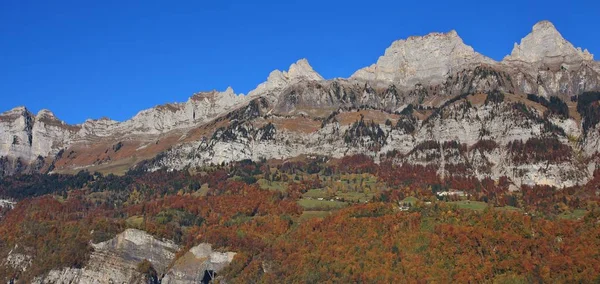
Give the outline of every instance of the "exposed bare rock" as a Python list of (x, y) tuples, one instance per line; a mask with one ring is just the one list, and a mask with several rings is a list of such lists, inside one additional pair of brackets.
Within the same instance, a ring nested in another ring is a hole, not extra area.
[(76, 138), (81, 140), (85, 140), (87, 139), (91, 141), (98, 140), (96, 139), (101, 138), (108, 137), (112, 135), (112, 130), (118, 126), (119, 122), (112, 120), (108, 118), (102, 118), (97, 120), (87, 119), (81, 126), (81, 130), (77, 133)]
[(132, 229), (128, 229), (111, 240), (93, 245), (94, 250), (87, 265), (83, 269), (71, 268), (50, 271), (48, 274), (37, 279), (36, 283), (80, 283), (84, 284), (91, 283), (142, 283), (143, 278), (138, 269), (138, 265), (143, 261), (148, 259), (159, 275), (163, 275), (166, 271), (168, 265), (174, 259), (178, 246), (170, 242), (157, 240), (143, 231)]
[(127, 134), (158, 134), (167, 132), (174, 129), (187, 128), (192, 126), (200, 122), (206, 122), (233, 109), (239, 102), (243, 101), (244, 97), (237, 96), (230, 87), (226, 91), (222, 92), (215, 91), (206, 93), (198, 93), (191, 97), (186, 103), (180, 104), (169, 104), (142, 111), (140, 112), (130, 120), (124, 122), (115, 129), (116, 132)]
[(196, 93), (184, 103), (165, 104), (141, 111), (129, 120), (123, 122), (119, 122), (105, 118), (97, 120), (88, 120), (82, 124), (81, 129), (76, 136), (78, 140), (92, 139), (110, 137), (138, 135), (159, 135), (177, 129), (188, 129), (200, 123), (204, 123), (211, 120), (232, 110), (237, 106), (244, 101), (244, 97), (236, 95), (231, 87), (222, 92), (215, 91)]
[[(128, 168), (141, 161), (150, 170), (165, 167), (173, 169), (247, 159), (273, 158), (282, 159), (305, 154), (316, 154), (340, 157), (356, 153), (368, 154), (377, 160), (388, 152), (396, 151), (405, 156), (424, 141), (456, 141), (469, 147), (484, 139), (494, 141), (501, 149), (486, 153), (469, 154), (466, 162), (480, 165), (469, 168), (479, 177), (509, 175), (526, 183), (544, 182), (559, 185), (568, 185), (585, 181), (591, 168), (596, 166), (576, 164), (540, 166), (514, 165), (497, 157), (506, 154), (502, 148), (514, 141), (557, 135), (562, 143), (590, 157), (600, 150), (600, 145), (594, 141), (598, 131), (594, 126), (583, 129), (579, 113), (573, 112), (568, 117), (546, 116), (544, 106), (524, 107), (515, 102), (527, 102), (525, 94), (536, 94), (544, 97), (557, 96), (568, 102), (586, 91), (600, 90), (600, 66), (589, 52), (578, 49), (564, 39), (550, 22), (540, 22), (502, 62), (498, 63), (478, 53), (464, 43), (455, 31), (431, 34), (394, 42), (374, 65), (357, 71), (350, 79), (325, 80), (303, 59), (291, 65), (288, 71), (273, 70), (267, 80), (246, 96), (236, 94), (231, 90), (196, 93), (184, 103), (165, 104), (140, 112), (130, 120), (119, 122), (108, 119), (89, 120), (80, 125), (70, 126), (57, 119), (51, 112), (44, 110), (35, 116), (24, 108), (17, 108), (0, 115), (0, 176), (24, 172), (104, 170)], [(487, 103), (486, 94), (506, 94), (510, 100)], [(362, 122), (353, 112), (359, 110), (374, 112)], [(400, 113), (409, 107), (421, 109), (415, 116)], [(401, 161), (418, 162), (423, 159), (416, 157)], [(483, 96), (464, 100), (467, 94)], [(587, 137), (580, 144), (573, 143), (580, 137)], [(440, 174), (449, 174), (445, 166), (440, 169)], [(119, 152), (112, 150), (114, 145), (121, 145)], [(452, 161), (439, 163), (452, 166)], [(561, 129), (558, 134), (548, 130)], [(581, 169), (581, 175), (571, 173)]]
[(447, 33), (432, 33), (425, 36), (414, 36), (404, 40), (395, 41), (378, 60), (376, 64), (359, 70), (350, 77), (370, 81), (382, 81), (397, 84), (406, 88), (411, 88), (418, 84), (429, 85), (440, 84), (452, 73), (477, 65), (486, 64), (494, 64), (493, 60), (474, 51), (472, 47), (466, 45), (458, 35), (456, 31), (451, 31)]
[[(303, 155), (317, 154), (339, 158), (351, 154), (366, 154), (377, 160), (391, 152), (395, 152), (403, 157), (395, 162), (436, 166), (440, 175), (456, 174), (497, 179), (505, 175), (519, 185), (542, 183), (560, 187), (584, 183), (592, 176), (587, 164), (583, 164), (574, 157), (579, 146), (570, 144), (568, 134), (576, 135), (582, 131), (574, 119), (551, 116), (544, 119), (544, 106), (531, 102), (522, 103), (523, 96), (499, 93), (491, 96), (483, 94), (465, 96), (439, 109), (425, 119), (419, 119), (411, 115), (399, 115), (372, 111), (382, 118), (377, 122), (373, 121), (374, 117), (365, 118), (356, 116), (350, 122), (338, 123), (353, 113), (352, 111), (338, 111), (336, 115), (324, 122), (321, 128), (309, 133), (303, 133), (272, 125), (268, 136), (263, 135), (260, 128), (248, 122), (240, 122), (218, 131), (209, 139), (176, 147), (166, 152), (149, 165), (149, 169), (170, 168), (181, 169), (187, 166), (197, 166), (250, 159), (282, 159)], [(566, 153), (556, 159), (541, 154), (541, 158), (522, 159), (513, 155), (507, 148), (514, 141), (526, 142), (531, 139), (548, 139), (564, 146)], [(474, 147), (481, 141), (492, 141), (496, 146), (490, 151), (452, 152), (454, 148), (436, 147), (424, 152), (420, 150), (420, 145), (429, 141), (443, 145), (447, 143), (457, 143), (468, 148)], [(386, 117), (395, 121), (386, 124)]]
[(27, 253), (27, 249), (17, 245), (9, 251), (7, 257), (2, 261), (1, 266), (7, 266), (11, 267), (17, 271), (25, 271), (31, 266), (31, 262), (32, 258), (30, 254)]
[(573, 64), (581, 64), (582, 61), (593, 61), (593, 55), (588, 52), (587, 49), (582, 51), (581, 48), (576, 48), (569, 42), (564, 39), (551, 22), (547, 21), (541, 21), (534, 25), (531, 33), (521, 40), (520, 44), (515, 43), (511, 54), (503, 59), (507, 62), (512, 62), (516, 61), (524, 63), (540, 63), (548, 65)]
[(213, 278), (234, 259), (235, 253), (231, 252), (219, 252), (213, 251), (211, 245), (203, 243), (190, 249), (189, 251), (176, 261), (172, 267), (163, 278), (161, 283), (166, 284), (177, 284), (200, 283), (207, 273), (209, 277)]
[(523, 93), (532, 93), (544, 96), (559, 96), (567, 99), (571, 96), (576, 96), (585, 91), (600, 90), (600, 63), (593, 61), (593, 55), (586, 50), (576, 48), (557, 31), (553, 24), (547, 21), (541, 21), (534, 26), (531, 33), (521, 40), (520, 44), (515, 43), (512, 53), (504, 58), (502, 62), (511, 72), (516, 87)]
[(248, 93), (248, 97), (251, 99), (261, 96), (266, 97), (271, 103), (275, 103), (278, 98), (279, 93), (286, 87), (294, 83), (297, 83), (303, 81), (317, 81), (324, 80), (322, 76), (315, 72), (306, 59), (301, 59), (290, 66), (288, 71), (275, 70), (270, 73), (266, 81), (260, 84), (253, 90)]
[[(65, 283), (97, 284), (104, 283), (148, 283), (139, 268), (139, 264), (143, 261), (149, 261), (159, 277), (154, 279), (155, 283), (172, 283), (185, 284), (200, 283), (207, 271), (213, 277), (229, 264), (233, 259), (236, 253), (214, 251), (210, 244), (203, 243), (192, 248), (172, 264), (175, 253), (180, 247), (171, 242), (158, 240), (143, 231), (132, 229), (127, 229), (113, 239), (93, 245), (94, 250), (87, 265), (83, 268), (67, 268), (51, 271), (45, 275), (37, 278), (35, 283), (50, 283), (54, 284)], [(29, 260), (28, 256), (15, 253), (7, 259), (10, 265), (26, 268)]]
[(24, 163), (29, 163), (40, 157), (44, 157), (56, 154), (60, 148), (69, 143), (72, 137), (80, 128), (76, 126), (71, 126), (59, 120), (49, 110), (42, 110), (35, 116), (24, 107), (18, 107), (4, 113), (0, 114), (0, 156), (4, 156), (9, 157), (15, 160), (19, 159)]

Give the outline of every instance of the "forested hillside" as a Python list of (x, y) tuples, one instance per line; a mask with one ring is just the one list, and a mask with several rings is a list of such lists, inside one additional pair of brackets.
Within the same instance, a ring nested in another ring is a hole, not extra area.
[(394, 282), (412, 280), (475, 282), (488, 281), (513, 282), (594, 282), (600, 272), (600, 211), (597, 192), (600, 174), (587, 185), (561, 189), (539, 186), (511, 192), (507, 182), (449, 177), (443, 180), (427, 167), (376, 164), (368, 156), (358, 155), (339, 160), (316, 157), (283, 161), (241, 162), (231, 165), (181, 171), (131, 172), (123, 176), (80, 173), (76, 175), (16, 175), (0, 181), (0, 195), (18, 202), (13, 210), (5, 210), (0, 221), (0, 252), (5, 260), (16, 253), (26, 256), (27, 261), (18, 263), (4, 262), (0, 268), (3, 282), (14, 278), (24, 283), (55, 269), (85, 267), (94, 248), (90, 244), (109, 240), (127, 228), (144, 230), (157, 238), (171, 240), (182, 247), (177, 259), (189, 248), (200, 243), (211, 243), (217, 250), (237, 252), (231, 264), (219, 275), (232, 283), (263, 282)]

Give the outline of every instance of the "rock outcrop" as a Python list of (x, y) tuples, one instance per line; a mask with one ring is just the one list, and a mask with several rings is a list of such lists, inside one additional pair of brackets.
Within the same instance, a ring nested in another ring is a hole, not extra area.
[(414, 36), (404, 40), (395, 41), (378, 60), (376, 64), (359, 70), (350, 77), (367, 81), (382, 81), (388, 83), (395, 83), (405, 88), (413, 88), (416, 84), (429, 85), (440, 84), (450, 75), (460, 70), (483, 64), (494, 64), (493, 60), (474, 51), (472, 47), (465, 44), (455, 30), (447, 33), (432, 33), (425, 36)]
[(248, 93), (248, 98), (253, 99), (261, 96), (267, 98), (272, 103), (276, 103), (279, 97), (279, 93), (286, 87), (298, 82), (307, 81), (319, 81), (324, 80), (322, 76), (315, 72), (306, 59), (301, 59), (290, 66), (288, 71), (275, 70), (270, 73), (266, 81), (260, 84), (253, 90)]
[(18, 107), (0, 114), (0, 177), (17, 173), (26, 173), (39, 172), (49, 168), (45, 160), (48, 157), (52, 157), (58, 153), (61, 148), (65, 147), (71, 143), (73, 136), (80, 130), (80, 126), (73, 126), (67, 124), (55, 117), (53, 113), (47, 110), (41, 110), (36, 116), (24, 107)]
[[(213, 251), (210, 244), (201, 244), (192, 248), (180, 258), (175, 261), (175, 253), (181, 248), (172, 242), (158, 240), (143, 231), (132, 229), (127, 229), (113, 239), (93, 245), (94, 250), (87, 265), (83, 268), (66, 268), (52, 271), (36, 279), (35, 283), (46, 283), (50, 284), (69, 283), (93, 284), (100, 283), (148, 283), (140, 264), (145, 261), (149, 262), (157, 275), (154, 283), (172, 283), (185, 284), (200, 283), (207, 269), (213, 276), (227, 266), (236, 254), (232, 252), (219, 252)], [(15, 255), (7, 261), (22, 263), (27, 261), (27, 256)]]
[[(559, 118), (553, 115), (548, 119), (543, 119), (546, 108), (539, 104), (526, 101), (522, 96), (509, 94), (493, 103), (492, 95), (477, 94), (467, 96), (443, 107), (424, 119), (419, 119), (427, 111), (416, 111), (410, 115), (401, 115), (370, 110), (356, 111), (340, 111), (307, 134), (278, 122), (287, 118), (273, 116), (240, 122), (219, 131), (209, 139), (176, 147), (166, 152), (147, 166), (151, 170), (165, 167), (178, 169), (209, 164), (217, 164), (246, 159), (282, 159), (303, 155), (316, 154), (338, 158), (353, 154), (367, 154), (377, 160), (393, 152), (399, 158), (394, 162), (425, 165), (433, 165), (441, 176), (455, 174), (474, 176), (481, 179), (487, 177), (497, 179), (506, 175), (516, 184), (546, 184), (560, 187), (585, 183), (593, 172), (588, 171), (588, 165), (575, 159), (579, 146), (570, 142), (567, 133), (578, 134), (572, 127), (577, 123), (571, 118)], [(536, 139), (550, 139), (564, 145), (564, 151), (559, 158), (548, 156), (522, 161), (509, 145)], [(459, 160), (453, 161), (440, 159), (450, 154), (444, 152), (444, 143), (460, 145), (473, 150), (452, 154)], [(488, 151), (478, 151), (477, 146), (482, 141), (493, 142), (495, 148)], [(425, 152), (420, 151), (423, 145), (431, 142), (441, 145)], [(465, 168), (464, 172), (457, 173), (451, 164)], [(294, 118), (300, 123), (309, 121), (298, 117)]]
[(78, 126), (70, 126), (56, 118), (53, 113), (47, 110), (41, 110), (36, 116), (23, 107), (18, 107), (4, 113), (0, 114), (0, 156), (10, 156), (14, 158), (20, 158), (27, 161), (33, 160), (39, 156), (45, 157), (58, 152), (56, 149), (63, 145), (68, 143), (71, 136), (78, 131)]
[(547, 21), (542, 21), (534, 25), (531, 33), (521, 40), (520, 44), (515, 43), (511, 54), (505, 57), (503, 61), (508, 62), (516, 62), (530, 64), (559, 65), (564, 64), (570, 65), (573, 64), (580, 64), (585, 61), (593, 61), (593, 55), (587, 50), (583, 50), (580, 48), (575, 48), (571, 43), (564, 39), (551, 22)]
[(544, 96), (559, 96), (567, 99), (571, 96), (576, 96), (585, 91), (600, 89), (600, 63), (593, 61), (593, 55), (586, 50), (576, 48), (557, 31), (553, 24), (547, 21), (541, 21), (534, 26), (531, 33), (521, 40), (520, 44), (515, 43), (512, 53), (504, 58), (502, 63), (513, 75), (513, 79), (518, 89), (524, 93), (532, 93)]
[(93, 245), (94, 250), (87, 265), (82, 269), (70, 268), (50, 271), (48, 274), (38, 279), (37, 283), (133, 283), (143, 283), (143, 274), (139, 271), (138, 266), (142, 261), (146, 260), (150, 262), (159, 275), (163, 275), (166, 271), (168, 265), (174, 258), (179, 247), (173, 243), (157, 240), (143, 231), (132, 229), (128, 229), (111, 240)]
[(209, 244), (201, 244), (192, 248), (180, 258), (176, 260), (174, 264), (163, 278), (161, 283), (166, 284), (200, 283), (206, 275), (211, 278), (215, 278), (219, 272), (232, 262), (235, 255), (233, 252), (217, 252), (212, 250), (212, 246)]

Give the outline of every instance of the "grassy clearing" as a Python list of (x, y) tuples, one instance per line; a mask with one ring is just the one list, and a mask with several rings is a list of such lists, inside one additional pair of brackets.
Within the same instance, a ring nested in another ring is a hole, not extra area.
[(346, 202), (335, 201), (323, 200), (319, 200), (303, 198), (298, 201), (298, 204), (304, 208), (305, 210), (320, 211), (324, 211), (337, 209), (342, 208), (348, 205)]
[(141, 228), (142, 225), (144, 220), (143, 216), (133, 216), (126, 219), (126, 223), (128, 227)]
[(299, 216), (299, 221), (301, 222), (312, 219), (317, 218), (324, 218), (330, 214), (330, 212), (328, 211), (304, 211), (300, 217)]
[(372, 188), (376, 186), (377, 186), (377, 177), (374, 176), (370, 174), (343, 174), (339, 176), (339, 180), (347, 185), (354, 185), (358, 184), (362, 182), (362, 186), (366, 187), (370, 187)]
[(522, 212), (523, 210), (523, 209), (511, 206), (504, 206), (502, 207), (496, 207), (495, 209), (503, 211), (511, 211)]
[(331, 196), (325, 190), (319, 189), (312, 189), (302, 195), (304, 198), (311, 199), (316, 199), (320, 198), (327, 199), (338, 198), (348, 202), (361, 203), (371, 201), (374, 195), (373, 193), (351, 192), (338, 192)]
[(354, 202), (359, 202), (363, 203), (366, 202), (371, 201), (374, 195), (373, 193), (350, 192), (342, 193), (342, 192), (338, 192), (335, 197), (338, 197), (347, 201)]
[(463, 209), (480, 210), (484, 210), (487, 206), (488, 205), (484, 202), (474, 201), (463, 200), (465, 201), (458, 201), (448, 202), (448, 203), (456, 205), (458, 208)]
[(566, 212), (562, 214), (561, 213), (558, 217), (562, 219), (573, 220), (577, 220), (584, 217), (586, 215), (587, 211), (588, 210), (580, 209), (576, 209), (572, 212)]
[(265, 189), (275, 191), (285, 191), (287, 188), (287, 183), (278, 181), (272, 181), (270, 182), (265, 179), (259, 179), (257, 182), (262, 189)]
[(327, 198), (327, 192), (323, 190), (319, 189), (312, 189), (303, 194), (303, 197), (308, 198), (315, 198), (313, 199), (320, 198)]

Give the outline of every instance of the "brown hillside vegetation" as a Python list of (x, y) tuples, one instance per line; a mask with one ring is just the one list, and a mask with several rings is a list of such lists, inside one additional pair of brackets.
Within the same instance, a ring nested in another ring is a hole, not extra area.
[[(0, 264), (0, 280), (7, 281), (14, 276), (25, 282), (52, 269), (85, 266), (91, 249), (90, 242), (106, 241), (127, 228), (142, 229), (157, 237), (176, 241), (185, 249), (205, 241), (222, 250), (238, 252), (232, 264), (221, 274), (232, 283), (265, 282), (440, 282), (597, 282), (600, 271), (600, 211), (596, 194), (600, 173), (587, 186), (559, 190), (548, 186), (523, 187), (521, 192), (509, 192), (507, 178), (498, 182), (456, 176), (441, 179), (433, 168), (407, 165), (376, 164), (367, 156), (357, 155), (335, 160), (307, 156), (287, 161), (243, 162), (230, 165), (195, 170), (193, 175), (186, 171), (142, 173), (130, 172), (123, 177), (96, 174), (15, 176), (0, 181), (0, 195), (21, 200), (14, 209), (0, 214), (0, 254), (4, 258), (13, 248), (32, 257), (32, 267), (25, 272)], [(465, 198), (436, 198), (436, 192), (450, 189), (465, 191)]]

